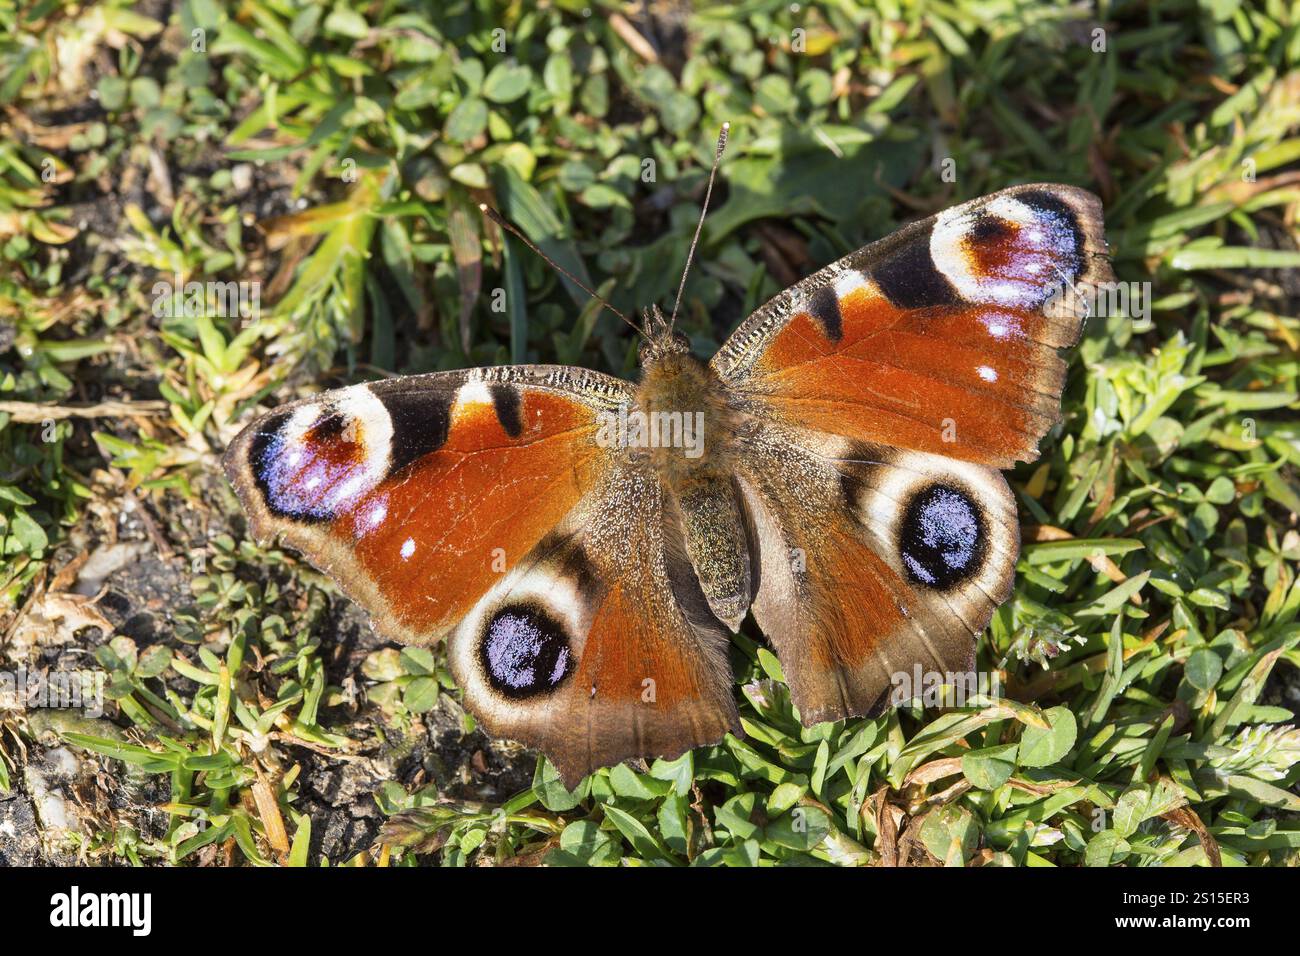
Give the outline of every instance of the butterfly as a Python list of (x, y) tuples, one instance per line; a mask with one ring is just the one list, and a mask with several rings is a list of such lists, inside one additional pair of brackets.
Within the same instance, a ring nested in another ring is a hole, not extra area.
[(329, 391), (273, 410), (241, 431), (223, 461), (259, 540), (279, 534), (368, 611), (379, 634), (407, 645), (445, 643), (448, 665), (469, 709), (488, 732), (543, 750), (569, 787), (594, 770), (632, 758), (672, 757), (741, 732), (729, 658), (730, 637), (750, 612), (779, 659), (795, 709), (806, 726), (877, 711), (899, 673), (970, 671), (977, 637), (1011, 592), (1020, 539), (1016, 503), (1001, 470), (1038, 457), (1038, 442), (1057, 421), (1067, 363), (1056, 352), (1078, 342), (1085, 313), (1074, 290), (1111, 280), (1099, 199), (1073, 186), (1034, 184), (1010, 187), (914, 223), (825, 267), (773, 298), (745, 320), (706, 363), (656, 307), (647, 312), (637, 383), (576, 367), (545, 365), (490, 367), (402, 377)]

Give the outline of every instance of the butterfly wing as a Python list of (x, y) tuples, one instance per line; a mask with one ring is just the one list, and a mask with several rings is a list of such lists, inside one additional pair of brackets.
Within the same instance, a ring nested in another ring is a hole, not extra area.
[(802, 427), (1004, 468), (1037, 457), (1037, 442), (1057, 419), (1066, 365), (1055, 349), (1076, 344), (1087, 312), (1086, 290), (1114, 280), (1105, 253), (1100, 202), (1090, 193), (1064, 185), (1017, 186), (952, 208), (867, 246), (807, 278), (760, 308), (730, 337), (710, 363), (724, 383), (765, 414)]
[(864, 713), (877, 705), (896, 677), (921, 668), (941, 673), (969, 671), (976, 637), (1010, 593), (1019, 540), (1014, 499), (998, 469), (1037, 457), (1037, 442), (1057, 419), (1066, 365), (1055, 349), (1076, 343), (1086, 314), (1085, 289), (1111, 280), (1098, 199), (1073, 187), (1034, 185), (1007, 189), (906, 227), (811, 276), (759, 309), (726, 342), (711, 363), (737, 404), (754, 423), (739, 455), (742, 487), (757, 531), (760, 573), (754, 616), (779, 653), (796, 703), (806, 723)]
[(569, 367), (517, 366), (431, 374), (354, 386), (285, 406), (254, 422), (230, 445), (223, 462), (260, 539), (280, 534), (369, 612), (379, 633), (401, 642), (424, 645), (452, 634), (448, 656), (469, 708), (491, 731), (536, 746), (551, 756), (570, 784), (593, 768), (633, 756), (677, 754), (692, 746), (715, 742), (738, 725), (730, 692), (725, 634), (705, 612), (681, 553), (679, 524), (652, 473), (599, 441), (601, 418), (629, 401), (629, 385), (616, 379)]
[(450, 636), (448, 653), (453, 674), (488, 731), (541, 747), (570, 787), (591, 771), (631, 757), (675, 757), (695, 746), (719, 742), (727, 731), (741, 732), (731, 686), (727, 633), (709, 609), (685, 552), (676, 505), (647, 466), (632, 463), (614, 470), (514, 572), (501, 580)]
[(755, 531), (760, 583), (752, 608), (755, 619), (776, 650), (802, 720), (806, 725), (872, 712), (901, 675), (911, 681), (916, 664), (927, 673), (965, 674), (972, 669), (975, 641), (998, 605), (1010, 596), (1019, 541), (1014, 500), (999, 470), (924, 453), (853, 441), (820, 433), (770, 426), (748, 435), (741, 453), (741, 487)]

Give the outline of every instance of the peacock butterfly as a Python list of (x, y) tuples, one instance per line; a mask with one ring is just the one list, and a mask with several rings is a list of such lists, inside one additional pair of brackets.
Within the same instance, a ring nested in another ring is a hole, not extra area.
[(1037, 442), (1057, 420), (1066, 364), (1056, 351), (1078, 342), (1083, 318), (1070, 290), (1110, 280), (1100, 201), (1070, 185), (1018, 185), (920, 220), (827, 266), (778, 295), (746, 319), (706, 363), (655, 307), (646, 314), (637, 384), (580, 368), (538, 365), (481, 368), (390, 379), (331, 391), (275, 409), (246, 427), (225, 453), (224, 465), (260, 539), (280, 534), (368, 611), (381, 635), (422, 646), (446, 639), (449, 664), (467, 705), (488, 731), (542, 749), (569, 785), (596, 769), (633, 757), (673, 756), (741, 731), (728, 660), (728, 637), (750, 611), (780, 659), (795, 707), (805, 725), (867, 713), (884, 700), (893, 676), (920, 666), (946, 672), (971, 668), (976, 638), (1011, 592), (1019, 539), (1015, 500), (1000, 470), (1037, 457)]

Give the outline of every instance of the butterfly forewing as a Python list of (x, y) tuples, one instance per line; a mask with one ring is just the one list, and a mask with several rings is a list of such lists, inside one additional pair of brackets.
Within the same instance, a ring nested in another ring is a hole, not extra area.
[(599, 409), (622, 400), (623, 382), (579, 370), (523, 367), (439, 373), (354, 386), (285, 406), (246, 428), (226, 452), (225, 466), (261, 539), (277, 532), (333, 577), (372, 614), (381, 633), (408, 643), (431, 643), (446, 634), (498, 578), (527, 554), (597, 481), (609, 462), (590, 439)]
[(725, 343), (711, 363), (722, 379), (759, 414), (811, 429), (1005, 468), (1037, 457), (1037, 442), (1057, 419), (1065, 365), (1055, 349), (1076, 343), (1086, 314), (1086, 288), (1110, 281), (1098, 201), (1090, 194), (1070, 187), (1035, 185), (1014, 188), (961, 205), (910, 226), (823, 269), (760, 308)]

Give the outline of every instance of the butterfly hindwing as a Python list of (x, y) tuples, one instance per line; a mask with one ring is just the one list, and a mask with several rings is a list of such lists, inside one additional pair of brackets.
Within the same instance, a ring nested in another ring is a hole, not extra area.
[(757, 623), (776, 651), (805, 725), (871, 712), (898, 677), (919, 663), (927, 672), (960, 674), (972, 669), (975, 638), (1010, 592), (1019, 540), (1014, 500), (999, 470), (924, 453), (878, 446), (826, 435), (773, 428), (751, 435), (744, 450), (742, 486), (756, 527), (761, 581), (752, 609)]
[(495, 587), (450, 636), (448, 653), (453, 675), (487, 730), (538, 747), (550, 757), (568, 787), (598, 768), (634, 757), (675, 757), (691, 748), (720, 741), (726, 732), (739, 732), (739, 720), (732, 694), (727, 633), (710, 611), (684, 552), (680, 517), (654, 474), (643, 464), (632, 463), (614, 471), (525, 562)]

